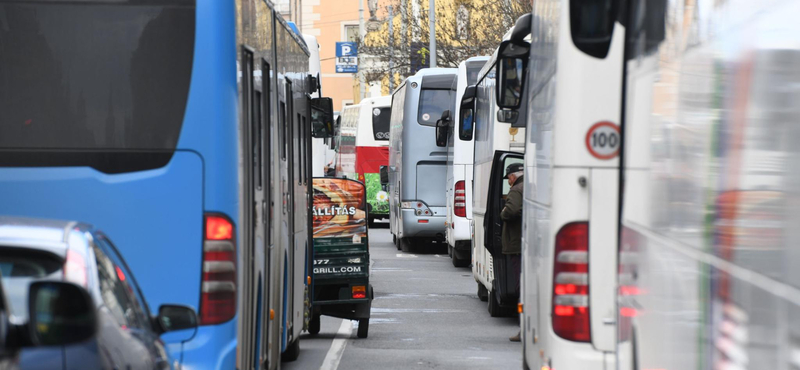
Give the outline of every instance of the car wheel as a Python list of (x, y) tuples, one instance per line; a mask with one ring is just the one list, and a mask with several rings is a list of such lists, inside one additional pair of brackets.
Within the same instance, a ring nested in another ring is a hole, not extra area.
[(359, 326), (357, 332), (357, 337), (360, 338), (367, 338), (368, 336), (369, 324), (369, 318), (364, 318), (366, 319), (360, 319), (358, 320)]
[(482, 301), (486, 302), (488, 299), (488, 291), (485, 286), (481, 283), (477, 281), (478, 289), (478, 293), (477, 291), (478, 298)]
[(299, 338), (296, 338), (286, 349), (281, 355), (281, 360), (286, 362), (290, 362), (294, 361), (298, 358), (300, 353)]
[(310, 335), (315, 335), (319, 333), (321, 329), (321, 315), (319, 314), (312, 314), (312, 317), (309, 323), (308, 331)]

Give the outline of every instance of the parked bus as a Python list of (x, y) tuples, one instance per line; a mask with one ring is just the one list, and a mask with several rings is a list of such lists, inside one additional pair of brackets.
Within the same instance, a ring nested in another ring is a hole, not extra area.
[(384, 96), (375, 98), (365, 98), (357, 105), (348, 106), (343, 110), (340, 130), (336, 137), (337, 143), (337, 158), (336, 163), (337, 177), (344, 177), (363, 182), (367, 189), (367, 201), (369, 205), (369, 224), (372, 225), (376, 219), (389, 218), (389, 203), (387, 189), (380, 183), (380, 167), (388, 165), (389, 155), (389, 122), (391, 115), (391, 96)]
[(444, 112), (453, 109), (452, 85), (457, 76), (457, 68), (434, 68), (421, 70), (409, 78), (395, 90), (392, 97), (389, 166), (390, 228), (397, 248), (407, 251), (423, 242), (444, 242), (446, 205), (445, 191), (447, 151), (436, 144), (435, 125)]
[[(498, 95), (504, 98), (497, 105), (512, 110), (521, 103), (527, 110), (527, 130), (523, 213), (523, 243), (520, 322), (525, 368), (586, 369), (607, 369), (615, 367), (616, 330), (615, 319), (616, 254), (618, 221), (618, 151), (621, 145), (619, 126), (624, 28), (619, 24), (616, 6), (599, 6), (595, 0), (543, 0), (534, 2), (533, 12), (528, 21), (532, 37), (529, 52), (520, 37), (504, 42), (500, 48)], [(520, 74), (527, 77), (523, 84), (528, 96), (520, 101), (514, 97)]]
[[(4, 214), (35, 217), (85, 220), (115, 236), (115, 242), (134, 273), (152, 308), (171, 301), (196, 308), (200, 325), (197, 332), (176, 332), (162, 337), (183, 369), (277, 368), (281, 351), (296, 357), (304, 313), (308, 237), (310, 110), (308, 94), (316, 90), (309, 80), (309, 51), (268, 2), (250, 0), (129, 2), (123, 6), (104, 0), (89, 2), (32, 2), (0, 1), (0, 14), (4, 14), (0, 42), (6, 49), (0, 56), (0, 192), (0, 202)], [(125, 327), (135, 336), (136, 327)]]
[[(454, 122), (459, 122), (459, 109), (454, 109), (451, 113), (451, 127), (448, 131), (447, 148), (447, 162), (446, 195), (447, 206), (446, 215), (446, 239), (448, 246), (448, 250), (454, 266), (459, 267), (465, 267), (470, 264), (472, 251), (471, 235), (472, 205), (472, 184), (474, 149), (474, 144), (471, 138), (461, 137)], [(475, 85), (480, 71), (489, 57), (482, 56), (470, 58), (458, 65), (458, 77), (451, 88), (454, 92), (454, 102), (460, 102), (466, 88), (471, 85)]]
[(619, 261), (619, 369), (797, 369), (800, 332), (800, 276), (793, 262), (800, 261), (797, 245), (800, 202), (799, 153), (795, 139), (800, 138), (798, 98), (800, 49), (796, 36), (800, 28), (793, 15), (800, 11), (798, 2), (738, 3), (701, 0), (690, 6), (671, 2), (632, 1), (630, 18), (648, 26), (627, 28), (626, 37), (630, 45), (626, 56), (623, 167), (625, 176)]
[[(477, 78), (477, 84), (467, 88), (460, 103), (461, 115), (472, 115), (472, 120), (464, 116), (458, 134), (462, 139), (474, 141), (472, 197), (473, 225), (472, 240), (472, 271), (478, 286), (478, 295), (481, 300), (488, 301), (487, 309), (492, 316), (510, 315), (515, 310), (518, 302), (519, 292), (516, 285), (515, 270), (511, 265), (510, 256), (503, 255), (500, 235), (503, 223), (500, 217), (503, 201), (510, 188), (507, 181), (503, 179), (505, 167), (513, 163), (522, 163), (524, 153), (525, 119), (507, 119), (499, 115), (495, 93), (497, 56), (496, 52), (482, 67)], [(503, 38), (509, 38), (509, 33)]]

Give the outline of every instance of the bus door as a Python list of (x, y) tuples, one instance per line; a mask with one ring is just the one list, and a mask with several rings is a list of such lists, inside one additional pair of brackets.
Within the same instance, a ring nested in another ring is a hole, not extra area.
[[(287, 318), (293, 318), (294, 310), (293, 304), (295, 295), (295, 286), (293, 278), (295, 273), (294, 269), (295, 263), (295, 218), (294, 214), (295, 206), (295, 186), (294, 182), (295, 160), (295, 130), (296, 124), (294, 120), (294, 100), (292, 83), (287, 77), (285, 87), (285, 97), (287, 106), (284, 124), (285, 125), (284, 132), (288, 143), (287, 160), (287, 182), (286, 186), (287, 196), (288, 241), (287, 247), (288, 253), (287, 275), (288, 283), (287, 311)], [(287, 326), (287, 333), (291, 333), (289, 326)], [(289, 323), (294, 321), (289, 319)], [(285, 321), (284, 325), (289, 325)]]
[(493, 293), (490, 299), (496, 299), (498, 304), (503, 307), (516, 306), (519, 295), (519, 288), (516, 283), (517, 279), (514, 274), (519, 272), (512, 268), (510, 256), (502, 254), (502, 234), (503, 222), (500, 216), (501, 212), (504, 207), (507, 195), (511, 187), (504, 177), (506, 168), (513, 163), (523, 163), (525, 157), (522, 153), (502, 151), (496, 151), (494, 157), (490, 174), (490, 181), (487, 200), (487, 213), (484, 219), (484, 245), (492, 257), (492, 264), (493, 276), (492, 287)]

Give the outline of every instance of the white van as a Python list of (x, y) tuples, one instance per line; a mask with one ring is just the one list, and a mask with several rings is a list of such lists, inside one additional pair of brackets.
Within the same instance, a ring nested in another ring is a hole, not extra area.
[[(498, 96), (503, 97), (497, 104), (512, 111), (518, 105), (528, 109), (523, 214), (523, 243), (520, 321), (526, 369), (610, 369), (615, 367), (616, 329), (616, 299), (619, 165), (622, 64), (624, 45), (624, 29), (617, 21), (617, 8), (603, 7), (593, 0), (535, 1), (529, 20), (532, 43), (524, 46), (520, 36), (504, 42), (499, 49)], [(514, 99), (520, 75), (525, 76), (526, 99)]]
[[(447, 149), (447, 171), (446, 194), (447, 205), (446, 224), (446, 237), (449, 253), (455, 267), (465, 267), (470, 264), (472, 251), (471, 235), (472, 205), (472, 184), (474, 149), (474, 142), (470, 139), (462, 138), (455, 129), (451, 129), (448, 134)], [(480, 71), (489, 58), (485, 56), (470, 58), (460, 63), (458, 69), (458, 77), (454, 85), (455, 97), (455, 102), (460, 102), (465, 90), (468, 86), (476, 84)], [(451, 122), (459, 122), (458, 109), (453, 109)]]

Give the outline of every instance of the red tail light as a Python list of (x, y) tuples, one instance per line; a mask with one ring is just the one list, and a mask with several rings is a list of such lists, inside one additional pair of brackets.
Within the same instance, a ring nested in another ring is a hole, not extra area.
[(553, 294), (552, 311), (553, 329), (556, 334), (565, 339), (580, 342), (591, 342), (589, 307), (589, 285), (588, 222), (576, 222), (565, 225), (557, 234), (555, 240), (555, 257), (553, 277)]
[(71, 249), (67, 249), (66, 258), (63, 269), (65, 281), (66, 280), (87, 288), (87, 271), (85, 258), (79, 253)]
[(619, 313), (618, 322), (619, 342), (630, 340), (632, 328), (632, 318), (638, 315), (638, 311), (634, 308), (633, 301), (641, 293), (635, 281), (637, 252), (640, 241), (640, 235), (627, 227), (623, 227), (619, 247), (618, 282), (619, 286)]
[(466, 217), (466, 200), (465, 181), (462, 180), (455, 183), (454, 202), (454, 212), (455, 216), (462, 217)]
[(354, 286), (351, 288), (352, 298), (355, 299), (361, 299), (366, 298), (366, 287), (364, 286)]
[(235, 234), (232, 222), (227, 217), (216, 214), (205, 214), (205, 236), (203, 246), (203, 267), (200, 308), (199, 313), (200, 325), (211, 325), (225, 322), (233, 318), (236, 312), (236, 279), (237, 281)]

